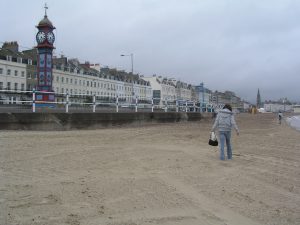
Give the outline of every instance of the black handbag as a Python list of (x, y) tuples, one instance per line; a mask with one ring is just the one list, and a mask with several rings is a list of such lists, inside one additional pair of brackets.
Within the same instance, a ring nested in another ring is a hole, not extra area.
[(218, 146), (218, 141), (216, 136), (214, 132), (211, 132), (208, 144), (212, 146)]

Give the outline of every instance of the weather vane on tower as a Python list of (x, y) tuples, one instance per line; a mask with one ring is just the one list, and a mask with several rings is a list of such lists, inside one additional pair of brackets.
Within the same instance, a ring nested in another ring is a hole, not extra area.
[(47, 11), (48, 7), (46, 2), (44, 7), (45, 9), (45, 16), (47, 16)]

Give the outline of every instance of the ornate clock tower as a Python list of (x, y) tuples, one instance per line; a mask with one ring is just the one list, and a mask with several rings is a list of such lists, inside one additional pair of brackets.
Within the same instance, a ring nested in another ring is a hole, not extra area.
[(38, 80), (37, 89), (38, 93), (36, 95), (36, 100), (39, 101), (51, 102), (55, 100), (54, 93), (47, 93), (49, 92), (53, 92), (52, 85), (52, 53), (54, 48), (53, 44), (55, 40), (55, 37), (53, 31), (55, 28), (50, 21), (47, 16), (47, 11), (48, 7), (45, 3), (45, 14), (43, 19), (39, 23), (36, 27), (39, 29), (36, 35), (37, 47), (38, 51), (37, 64), (37, 76)]

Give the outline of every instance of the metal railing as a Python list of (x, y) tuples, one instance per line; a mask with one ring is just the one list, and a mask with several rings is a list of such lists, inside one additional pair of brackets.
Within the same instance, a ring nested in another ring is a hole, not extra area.
[[(34, 91), (8, 90), (0, 90), (0, 112), (63, 112), (67, 113), (72, 112), (96, 112), (100, 111), (107, 112), (133, 112), (148, 111), (155, 112), (159, 111), (170, 112), (213, 112), (214, 105), (205, 104), (205, 105), (200, 102), (188, 100), (174, 100), (158, 98), (148, 98), (136, 96), (126, 96), (122, 95), (122, 97), (117, 96), (101, 95), (72, 94), (66, 93), (45, 92), (33, 90)], [(55, 95), (55, 101), (39, 101), (36, 97), (41, 94), (51, 94)]]

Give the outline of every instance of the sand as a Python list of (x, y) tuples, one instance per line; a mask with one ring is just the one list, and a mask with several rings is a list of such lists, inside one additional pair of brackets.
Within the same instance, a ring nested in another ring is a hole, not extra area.
[(200, 122), (189, 122), (173, 124), (163, 124), (131, 128), (114, 128), (110, 129), (50, 132), (24, 131), (0, 131), (0, 224), (45, 225), (103, 225), (260, 225), (271, 225), (300, 224), (300, 132), (291, 128), (286, 124), (278, 125), (274, 114), (261, 114), (257, 115), (239, 114), (236, 119), (241, 131), (240, 136), (232, 135), (233, 149), (233, 160), (220, 162), (218, 148), (207, 145), (212, 120), (206, 119)]

